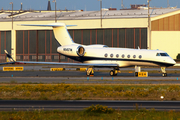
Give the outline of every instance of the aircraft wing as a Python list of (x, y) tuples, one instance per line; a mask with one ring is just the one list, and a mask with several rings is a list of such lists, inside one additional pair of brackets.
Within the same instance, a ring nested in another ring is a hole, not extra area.
[(5, 63), (0, 63), (0, 65), (4, 65), (11, 64), (15, 64), (15, 62), (7, 62)]
[[(119, 64), (109, 64), (103, 63), (105, 64), (100, 63), (102, 64), (87, 63), (69, 63), (55, 62), (42, 62), (28, 61), (17, 61), (13, 63), (10, 64), (36, 64), (51, 65), (58, 65), (73, 66), (77, 66), (92, 67), (119, 67)], [(2, 63), (5, 64), (7, 63)]]
[(105, 64), (98, 64), (100, 63), (96, 64), (84, 63), (69, 63), (55, 62), (43, 62), (29, 61), (15, 61), (11, 56), (6, 50), (4, 50), (9, 61), (9, 62), (4, 63), (0, 63), (0, 65), (13, 64), (34, 64), (38, 65), (36, 64), (47, 65), (57, 65), (72, 66), (77, 66), (92, 67), (112, 67), (110, 68), (115, 67), (119, 67), (119, 64), (109, 64), (103, 63)]

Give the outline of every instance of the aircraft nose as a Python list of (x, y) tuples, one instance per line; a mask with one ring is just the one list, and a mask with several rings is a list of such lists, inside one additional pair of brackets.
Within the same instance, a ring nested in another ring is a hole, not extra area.
[(170, 56), (169, 59), (163, 60), (165, 61), (171, 66), (173, 66), (177, 63), (173, 60), (175, 59), (172, 59)]
[(171, 63), (175, 65), (176, 63), (172, 58)]

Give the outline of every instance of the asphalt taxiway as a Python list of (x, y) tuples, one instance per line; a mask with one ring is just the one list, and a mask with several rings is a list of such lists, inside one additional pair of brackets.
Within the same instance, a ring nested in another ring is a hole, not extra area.
[(111, 77), (107, 72), (95, 72), (94, 76), (92, 77), (87, 77), (85, 72), (75, 71), (21, 71), (23, 72), (17, 71), (7, 71), (9, 72), (2, 71), (4, 72), (0, 72), (0, 83), (12, 82), (21, 83), (112, 83), (117, 84), (115, 83), (124, 84), (169, 84), (180, 84), (180, 74), (176, 73), (172, 73), (168, 74), (168, 77), (163, 77), (162, 78), (161, 73), (151, 73), (150, 72), (149, 77), (136, 77), (135, 78), (134, 73), (118, 73), (118, 75), (116, 76)]
[[(16, 77), (84, 77), (86, 76), (86, 72), (84, 71), (85, 72), (77, 71), (1, 71), (0, 73), (0, 77), (13, 77), (11, 76)], [(110, 77), (109, 72), (95, 72), (94, 75), (94, 77)], [(113, 76), (116, 77), (134, 77), (134, 73), (118, 73), (117, 76)], [(160, 73), (149, 73), (149, 76), (152, 77), (162, 77), (162, 74)], [(170, 73), (169, 72), (168, 77), (177, 77), (179, 76), (180, 78), (180, 74), (172, 73), (174, 74)]]
[[(59, 71), (37, 70), (33, 70), (27, 71), (29, 70), (26, 71), (10, 71), (6, 72), (4, 71), (0, 71), (0, 83), (35, 83), (90, 83), (94, 84), (98, 83), (123, 84), (180, 84), (180, 73), (170, 73), (169, 72), (168, 77), (163, 77), (162, 78), (161, 73), (149, 73), (149, 77), (136, 77), (135, 78), (134, 73), (118, 73), (118, 75), (114, 77), (109, 76), (109, 72), (104, 72), (96, 71), (94, 75), (94, 77), (87, 77), (85, 72), (75, 71), (70, 70), (66, 71)], [(153, 108), (157, 110), (175, 110), (179, 111), (180, 109), (180, 101), (106, 101), (102, 100), (98, 101), (85, 100), (55, 101), (46, 101), (26, 100), (0, 100), (0, 109), (1, 111), (24, 110), (33, 110), (37, 109), (44, 110), (52, 110), (56, 109), (61, 110), (82, 110), (92, 105), (96, 105), (98, 104), (103, 105), (114, 108), (115, 109), (126, 110), (130, 110), (137, 109), (137, 106), (140, 110), (142, 108), (151, 109)], [(150, 70), (156, 70), (158, 69), (154, 68), (151, 69), (147, 68)], [(180, 70), (178, 69), (171, 69), (174, 70)], [(126, 69), (129, 70), (131, 69)]]
[(179, 111), (180, 109), (180, 101), (117, 101), (101, 100), (95, 101), (97, 100), (75, 100), (57, 101), (51, 101), (45, 100), (47, 101), (31, 100), (1, 100), (0, 103), (0, 110), (3, 111), (8, 111), (17, 110), (15, 111), (24, 110), (26, 111), (31, 110), (55, 110), (53, 109), (60, 110), (82, 110), (92, 105), (96, 105), (98, 104), (110, 107), (117, 110), (125, 110), (144, 109), (142, 108), (148, 109), (163, 110), (174, 110)]

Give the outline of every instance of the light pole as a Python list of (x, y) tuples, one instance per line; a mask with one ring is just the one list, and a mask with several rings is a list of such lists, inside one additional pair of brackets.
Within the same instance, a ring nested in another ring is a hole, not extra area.
[(57, 22), (56, 15), (56, 0), (53, 0), (54, 3), (55, 1), (55, 22)]
[(97, 0), (100, 1), (100, 16), (101, 18), (100, 17), (101, 21), (101, 29), (102, 27), (102, 0)]
[(149, 46), (148, 46), (150, 50), (151, 48), (151, 22), (149, 10), (150, 8), (150, 2), (151, 0), (146, 1), (148, 2), (148, 32)]
[(11, 5), (12, 3), (12, 11), (11, 15), (12, 19), (12, 30), (13, 28), (13, 2), (10, 2)]

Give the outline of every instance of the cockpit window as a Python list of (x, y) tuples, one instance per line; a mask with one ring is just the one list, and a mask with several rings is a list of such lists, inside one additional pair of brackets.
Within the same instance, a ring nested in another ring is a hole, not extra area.
[(170, 56), (166, 53), (160, 53), (161, 56)]
[(156, 56), (161, 56), (160, 53), (157, 53)]
[(166, 53), (157, 53), (156, 56), (170, 56)]

